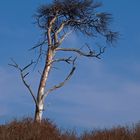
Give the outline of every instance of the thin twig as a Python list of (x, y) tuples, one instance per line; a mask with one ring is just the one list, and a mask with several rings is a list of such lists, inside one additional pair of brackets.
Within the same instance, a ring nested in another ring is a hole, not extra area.
[(69, 64), (74, 60), (70, 59), (73, 57), (69, 57), (67, 58), (62, 58), (53, 60), (52, 63), (57, 62), (65, 62)]

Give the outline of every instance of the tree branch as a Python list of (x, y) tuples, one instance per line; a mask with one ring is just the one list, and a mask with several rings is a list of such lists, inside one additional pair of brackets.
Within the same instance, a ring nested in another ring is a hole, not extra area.
[(54, 34), (54, 36), (55, 44), (59, 44), (60, 41), (58, 39), (58, 34), (63, 30), (65, 26), (69, 21), (70, 20), (65, 20), (67, 21), (63, 21)]
[(29, 51), (33, 50), (42, 46), (46, 43), (47, 43), (47, 40), (45, 38), (44, 40), (33, 47), (29, 49)]
[(20, 68), (18, 64), (12, 59), (11, 58), (12, 64), (8, 64), (11, 66), (19, 70), (22, 81), (23, 82), (25, 86), (28, 90), (32, 97), (35, 103), (35, 105), (39, 106), (38, 105), (38, 104), (33, 92), (30, 86), (26, 81), (25, 79), (26, 77), (29, 73), (30, 72), (24, 73), (25, 70), (31, 66), (34, 62), (32, 60), (31, 63), (30, 63), (23, 68)]
[(66, 37), (72, 33), (72, 31), (65, 33), (61, 38), (58, 43), (59, 45), (60, 46)]
[[(71, 78), (76, 68), (75, 63), (75, 62), (77, 58), (77, 56), (74, 60), (73, 58), (72, 64), (73, 66), (70, 72), (64, 80), (64, 81), (54, 86), (47, 91), (42, 98), (44, 100), (47, 95), (57, 89), (60, 88), (65, 85), (67, 81)], [(58, 59), (63, 61), (64, 60), (65, 62), (66, 59)]]
[[(104, 47), (105, 48), (100, 48), (99, 52), (97, 53), (93, 52), (95, 51), (90, 51), (92, 50), (88, 48), (89, 50), (89, 52), (87, 53), (83, 51), (79, 50), (81, 49), (71, 48), (56, 48), (56, 51), (65, 51), (78, 53), (79, 55), (87, 57), (95, 57), (99, 59), (101, 59), (100, 56), (100, 55), (104, 53), (106, 48)], [(89, 46), (88, 45), (88, 47), (89, 47)]]
[(69, 64), (73, 62), (72, 58), (71, 60), (72, 57), (67, 57), (69, 58), (62, 58), (53, 60), (52, 63), (57, 62), (63, 62), (61, 61), (68, 63)]
[[(52, 49), (55, 49), (62, 44), (62, 43), (67, 36), (73, 32), (71, 30), (70, 32), (64, 33), (64, 35), (59, 39), (58, 40), (58, 36), (55, 35), (54, 39), (55, 38), (54, 48)], [(57, 41), (56, 42), (56, 40), (57, 40)]]
[(52, 47), (52, 40), (51, 33), (53, 25), (57, 18), (57, 16), (54, 16), (51, 21), (48, 21), (48, 29), (47, 33), (48, 43), (48, 47)]
[(67, 21), (63, 21), (60, 26), (56, 32), (56, 34), (58, 34), (62, 31), (65, 26), (70, 20), (65, 20)]

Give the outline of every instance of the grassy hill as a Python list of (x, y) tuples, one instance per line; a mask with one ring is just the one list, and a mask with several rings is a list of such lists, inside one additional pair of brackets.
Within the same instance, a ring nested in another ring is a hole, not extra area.
[(20, 121), (17, 121), (15, 120), (11, 122), (4, 125), (0, 125), (0, 140), (140, 140), (140, 125), (139, 123), (135, 125), (132, 127), (118, 127), (110, 129), (98, 130), (94, 130), (90, 132), (85, 132), (79, 136), (73, 131), (68, 131), (62, 132), (55, 124), (48, 120), (43, 120), (41, 124), (35, 123), (31, 118), (27, 118)]

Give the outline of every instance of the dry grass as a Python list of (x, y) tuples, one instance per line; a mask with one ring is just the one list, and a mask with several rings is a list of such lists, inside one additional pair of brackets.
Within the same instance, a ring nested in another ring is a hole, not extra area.
[(28, 118), (20, 121), (15, 121), (17, 120), (12, 121), (12, 122), (5, 125), (0, 125), (0, 140), (140, 140), (140, 124), (136, 124), (136, 125), (130, 128), (131, 127), (118, 127), (110, 129), (99, 130), (95, 130), (90, 132), (85, 132), (78, 137), (75, 131), (69, 131), (63, 132), (56, 127), (56, 125), (46, 119), (47, 120), (43, 120), (41, 124), (35, 123), (32, 119)]
[(36, 123), (31, 119), (28, 118), (21, 121), (16, 121), (16, 120), (6, 125), (0, 126), (0, 140), (44, 140), (44, 137), (47, 140), (53, 140), (60, 139), (59, 136), (60, 132), (59, 131), (54, 124), (50, 122), (47, 120), (43, 120), (42, 124)]
[(81, 136), (81, 140), (140, 140), (140, 124), (138, 124), (132, 127), (127, 127), (129, 126), (123, 127), (118, 127), (110, 129), (99, 130), (95, 130), (89, 133), (88, 131), (88, 133), (86, 132)]

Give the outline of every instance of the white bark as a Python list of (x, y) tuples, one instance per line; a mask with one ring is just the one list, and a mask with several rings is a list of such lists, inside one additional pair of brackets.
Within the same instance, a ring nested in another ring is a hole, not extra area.
[(54, 53), (52, 49), (50, 48), (49, 47), (46, 59), (46, 63), (44, 69), (40, 80), (40, 84), (38, 90), (37, 100), (38, 106), (36, 106), (35, 117), (35, 121), (40, 122), (41, 122), (42, 118), (42, 116), (44, 108), (44, 100), (43, 95), (44, 97), (46, 84), (48, 78), (51, 67), (52, 62)]

